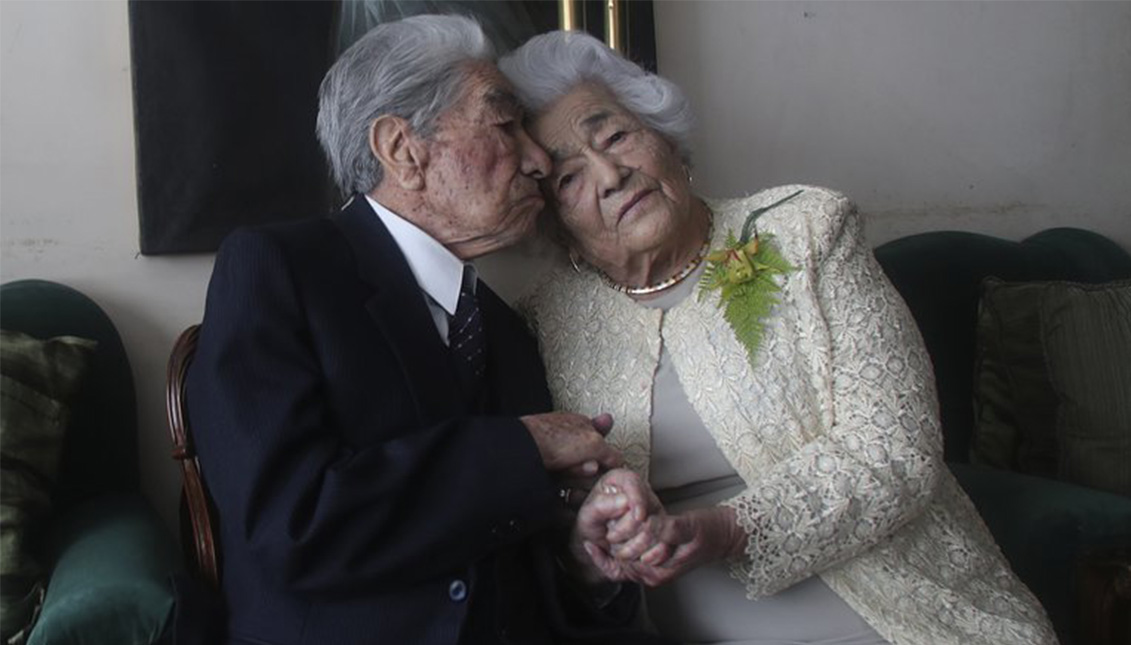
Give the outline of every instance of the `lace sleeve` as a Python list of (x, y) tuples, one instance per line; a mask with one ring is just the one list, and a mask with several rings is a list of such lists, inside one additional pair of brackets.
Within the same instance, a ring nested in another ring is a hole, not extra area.
[(746, 492), (724, 503), (734, 508), (739, 522), (749, 535), (745, 556), (731, 563), (732, 573), (746, 584), (749, 597), (766, 596), (864, 551), (918, 515), (928, 503), (940, 472), (942, 447), (932, 373), (928, 356), (910, 312), (884, 275), (864, 241), (859, 220), (852, 205), (842, 198), (830, 214), (815, 214), (810, 221), (813, 263), (809, 266), (821, 318), (827, 326), (831, 345), (832, 426), (751, 483)]

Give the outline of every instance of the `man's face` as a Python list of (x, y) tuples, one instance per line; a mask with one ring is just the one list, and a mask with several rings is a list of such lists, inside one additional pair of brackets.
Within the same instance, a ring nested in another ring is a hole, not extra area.
[(425, 200), (436, 225), (435, 236), (458, 256), (466, 260), (509, 246), (530, 232), (545, 203), (537, 182), (548, 173), (550, 164), (547, 154), (528, 136), (523, 124), (523, 112), (508, 83), (491, 63), (470, 63), (470, 70), (459, 100), (439, 117), (435, 131), (425, 141), (428, 151), (428, 162), (425, 171)]

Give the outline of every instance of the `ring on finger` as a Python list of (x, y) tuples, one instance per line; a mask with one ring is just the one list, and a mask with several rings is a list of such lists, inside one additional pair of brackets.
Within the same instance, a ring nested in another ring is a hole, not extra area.
[(558, 496), (561, 501), (564, 505), (569, 506), (571, 497), (573, 493), (573, 487), (563, 486), (558, 490)]

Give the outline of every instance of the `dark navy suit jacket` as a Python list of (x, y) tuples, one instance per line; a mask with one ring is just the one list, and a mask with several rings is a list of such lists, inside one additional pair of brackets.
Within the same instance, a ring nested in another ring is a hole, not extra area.
[(221, 534), (222, 580), (230, 642), (344, 645), (355, 643), (421, 644), (467, 642), (636, 642), (624, 628), (636, 606), (631, 588), (601, 612), (573, 593), (554, 565), (549, 527), (555, 507), (554, 487), (530, 435), (517, 416), (552, 409), (537, 348), (520, 319), (482, 283), (478, 291), (489, 351), (486, 396), (473, 401), (462, 390), (420, 290), (397, 245), (364, 199), (358, 197), (332, 217), (237, 231), (225, 241), (217, 256), (199, 341), (187, 385), (190, 418), (205, 478), (216, 504)]

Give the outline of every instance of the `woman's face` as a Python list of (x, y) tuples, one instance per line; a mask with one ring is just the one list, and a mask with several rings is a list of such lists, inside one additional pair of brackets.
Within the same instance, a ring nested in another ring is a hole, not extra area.
[(609, 273), (632, 264), (643, 254), (662, 253), (683, 242), (674, 238), (692, 215), (692, 199), (685, 169), (674, 146), (622, 106), (603, 85), (585, 83), (559, 99), (534, 121), (530, 134), (548, 151), (553, 163), (552, 173), (542, 182), (548, 199), (555, 208), (575, 248), (585, 260)]

